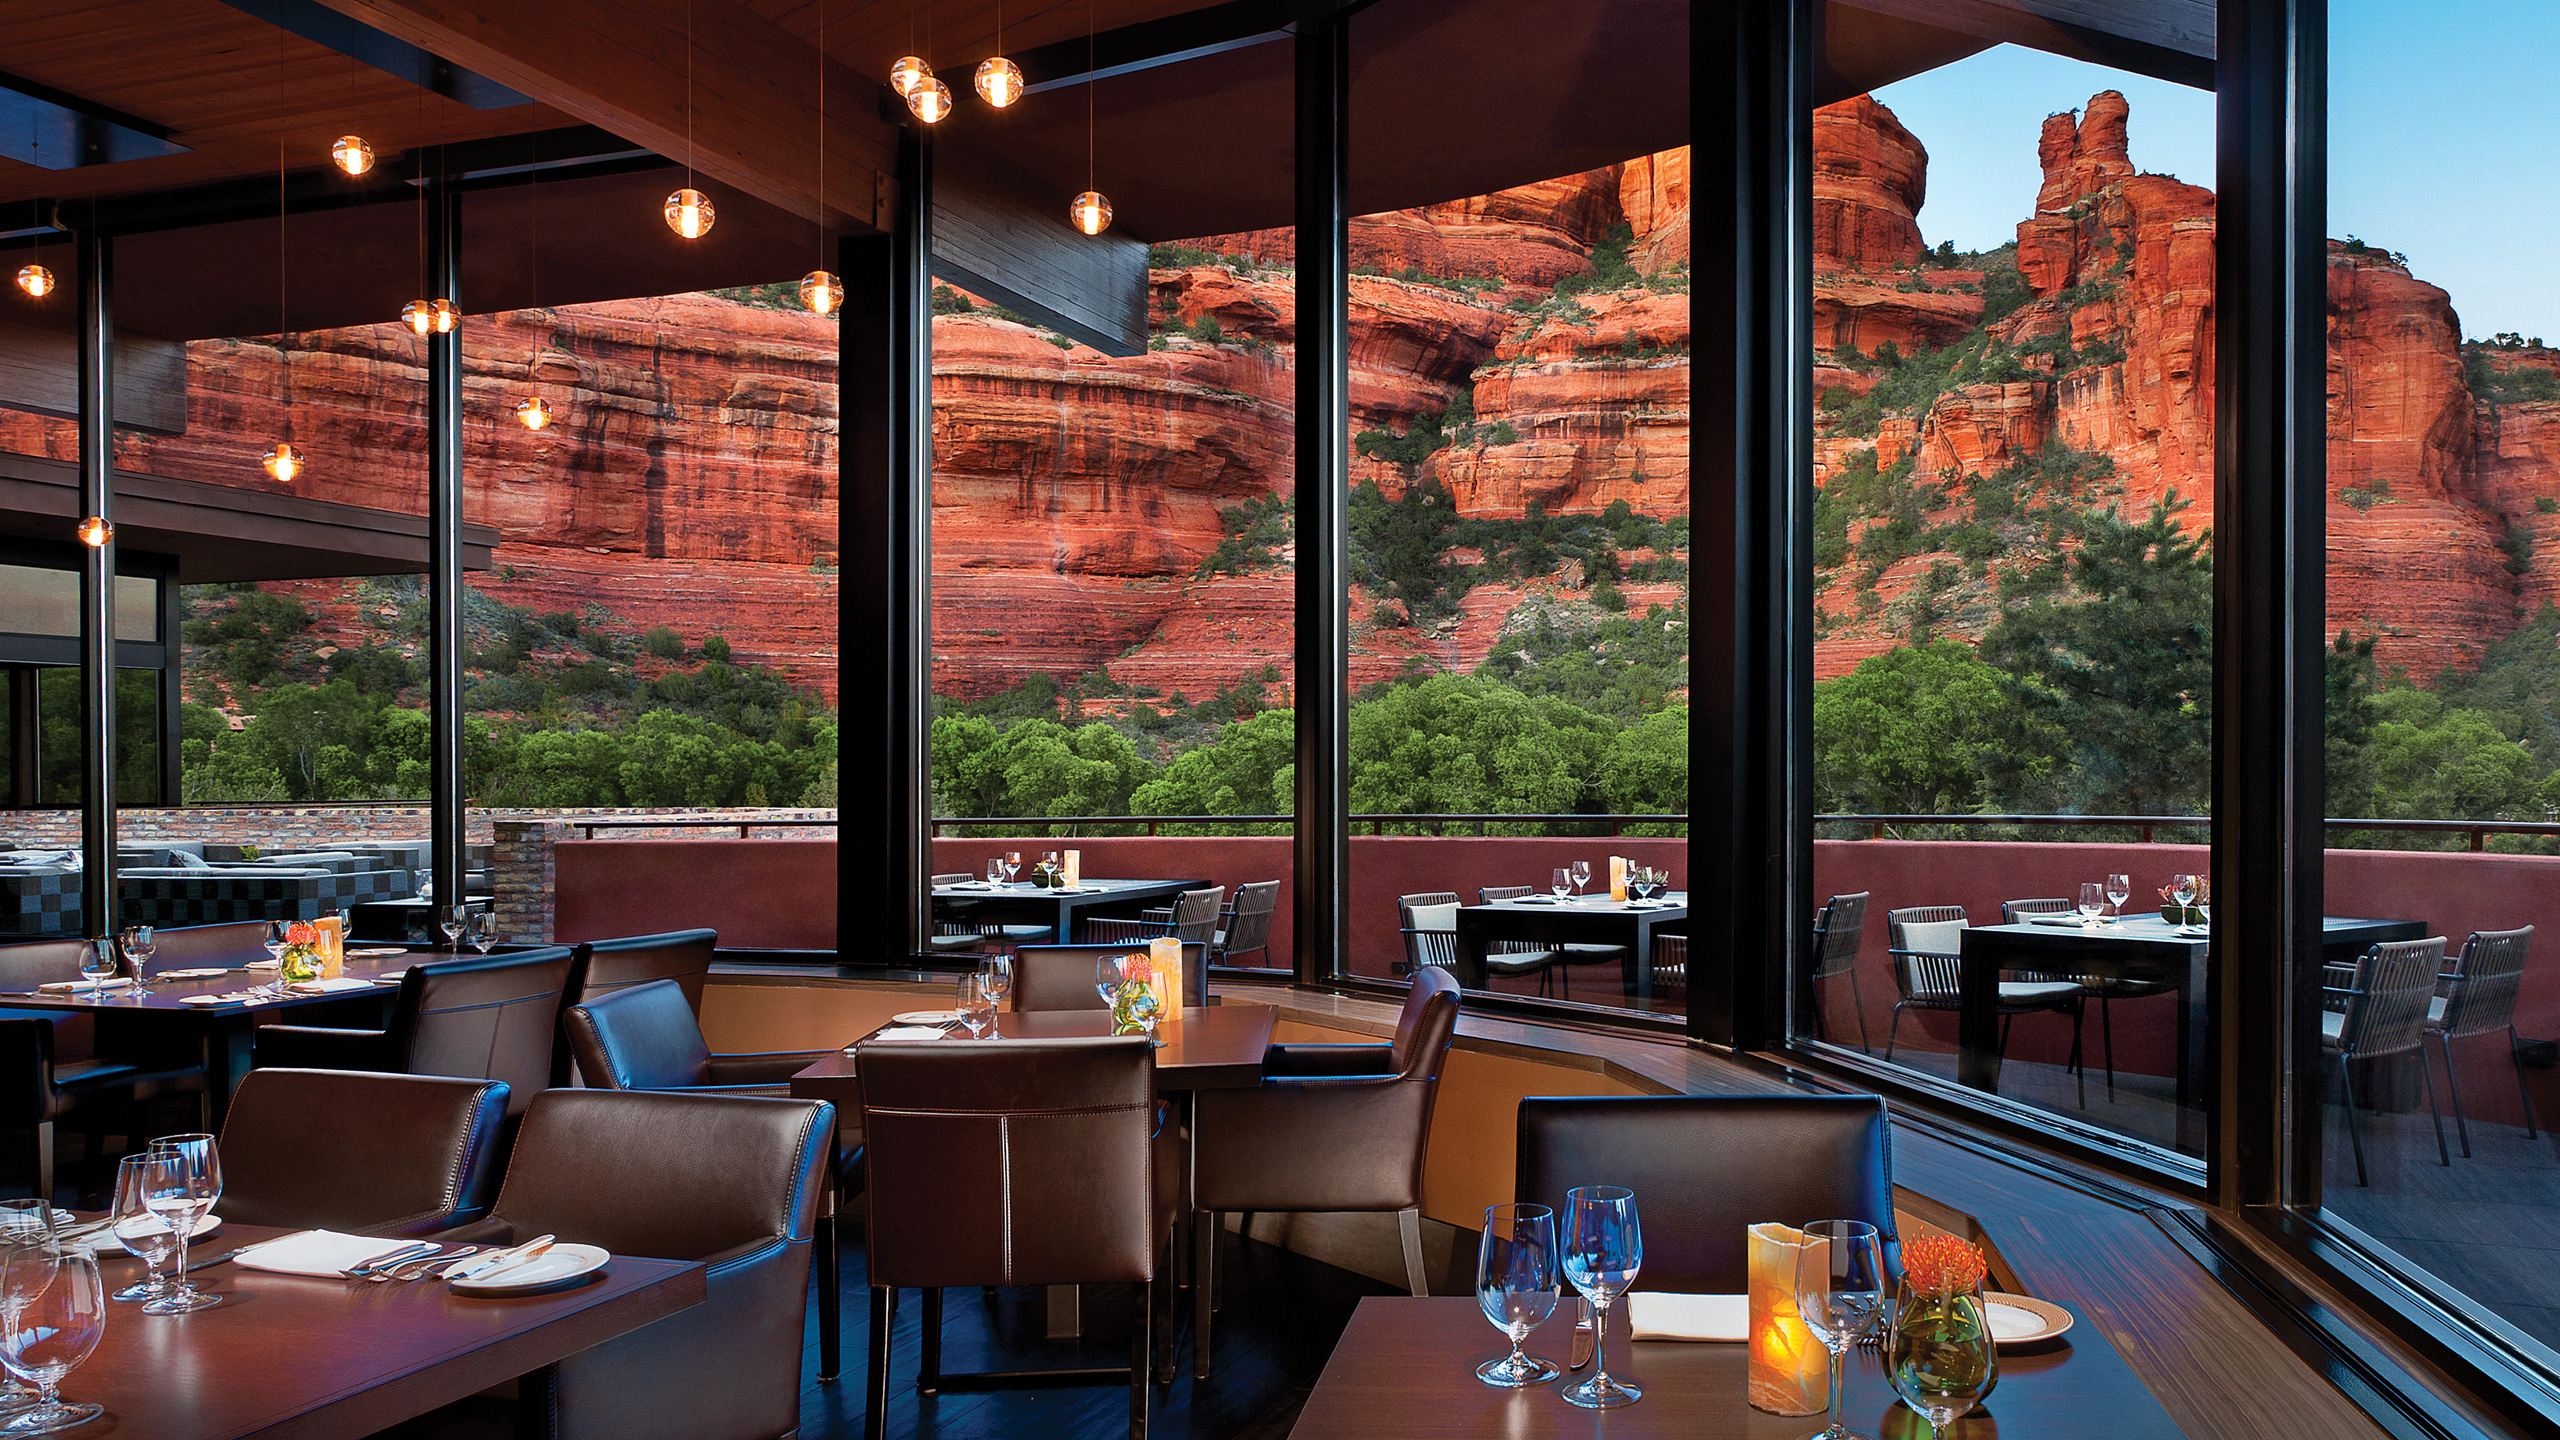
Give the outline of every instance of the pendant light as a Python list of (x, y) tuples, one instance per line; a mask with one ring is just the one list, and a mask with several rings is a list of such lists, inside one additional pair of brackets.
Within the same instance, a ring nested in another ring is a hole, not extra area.
[(290, 442), (280, 442), (265, 453), (262, 464), (267, 474), (280, 482), (290, 483), (298, 476), (305, 464), (304, 457)]
[(716, 220), (716, 212), (708, 197), (693, 187), (693, 9), (691, 0), (687, 0), (686, 49), (687, 73), (686, 106), (686, 186), (667, 196), (663, 209), (665, 221), (680, 237), (689, 240), (699, 239), (710, 231)]
[(803, 305), (813, 313), (822, 317), (832, 314), (841, 306), (844, 292), (838, 277), (825, 268), (826, 226), (825, 190), (826, 168), (825, 130), (825, 87), (828, 59), (824, 44), (826, 10), (820, 1), (817, 30), (818, 71), (817, 104), (817, 156), (818, 266), (799, 281), (798, 294)]
[(1004, 55), (1002, 5), (998, 0), (996, 11), (996, 53), (980, 63), (976, 70), (974, 82), (977, 92), (992, 106), (999, 109), (1006, 108), (1020, 98), (1024, 90), (1024, 77), (1019, 66)]
[(906, 55), (893, 62), (888, 79), (891, 88), (903, 99), (910, 98), (917, 86), (932, 76), (932, 71), (920, 56)]
[(1085, 85), (1088, 101), (1088, 188), (1070, 201), (1069, 220), (1080, 231), (1089, 236), (1097, 236), (1109, 227), (1113, 213), (1109, 200), (1093, 184), (1094, 129), (1092, 4), (1087, 0), (1088, 28), (1088, 64)]
[(552, 409), (545, 400), (535, 395), (517, 406), (514, 413), (522, 425), (529, 430), (538, 431), (548, 426), (552, 419)]
[(15, 284), (31, 298), (41, 299), (51, 294), (56, 287), (56, 278), (49, 268), (39, 263), (31, 263), (21, 267), (15, 274)]
[[(539, 135), (534, 138), (534, 162), (528, 182), (531, 240), (529, 248), (529, 296), (535, 309), (539, 309), (539, 201)], [(524, 428), (530, 431), (540, 431), (549, 425), (553, 417), (552, 409), (538, 392), (541, 343), (537, 339), (533, 357), (528, 369), (528, 380), (537, 391), (514, 408), (514, 414)]]
[(91, 516), (83, 519), (77, 529), (77, 536), (82, 543), (93, 548), (103, 548), (113, 537), (113, 527), (101, 517)]
[[(292, 396), (290, 381), (291, 354), (287, 325), (286, 136), (281, 104), (278, 133), (278, 286), (279, 300), (278, 353), (281, 373), (282, 411), (284, 435), (264, 453), (261, 463), (265, 473), (280, 484), (291, 484), (305, 468), (304, 456), (290, 443)], [(285, 32), (277, 29), (277, 58), (279, 75), (284, 74), (282, 38)]]
[(450, 333), (458, 326), (459, 310), (450, 299), (438, 298), (431, 300), (421, 299), (408, 302), (402, 309), (401, 320), (420, 336)]
[(373, 168), (376, 158), (373, 148), (361, 136), (343, 135), (333, 141), (330, 150), (331, 159), (343, 173), (351, 177), (364, 175)]
[(937, 77), (926, 75), (906, 96), (910, 110), (927, 125), (936, 123), (950, 113), (952, 106), (952, 94), (948, 86)]

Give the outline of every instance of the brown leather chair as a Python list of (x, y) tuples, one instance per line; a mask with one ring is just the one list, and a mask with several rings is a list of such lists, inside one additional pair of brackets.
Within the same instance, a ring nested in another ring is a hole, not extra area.
[[(1052, 1010), (1109, 1009), (1096, 986), (1097, 961), (1146, 949), (1146, 940), (1131, 943), (1024, 946), (1015, 951), (1012, 1009), (1017, 1012)], [(1191, 1007), (1205, 1006), (1209, 945), (1187, 941), (1184, 945), (1184, 1005)]]
[(708, 1267), (706, 1300), (636, 1331), (603, 1342), (517, 1381), (520, 1434), (526, 1406), (547, 1409), (554, 1440), (776, 1440), (798, 1430), (803, 1327), (810, 1279), (810, 1244), (835, 1113), (827, 1102), (718, 1095), (554, 1089), (540, 1093), (526, 1112), (500, 1196), (489, 1219), (447, 1237), (512, 1243), (545, 1234), (626, 1255), (700, 1261)]
[(508, 1116), (521, 1116), (535, 1095), (547, 1087), (552, 1073), (554, 1035), (573, 958), (569, 947), (550, 947), (509, 954), (412, 965), (399, 986), (388, 1027), (380, 1031), (285, 1025), (261, 1025), (256, 1036), (256, 1062), (262, 1067), (357, 1070), (494, 1079), (508, 1082)]
[[(562, 1023), (581, 1078), (590, 1089), (707, 1091), (771, 1097), (787, 1096), (791, 1076), (832, 1051), (712, 1054), (676, 981), (656, 980), (610, 992), (567, 1010)], [(834, 1379), (840, 1372), (840, 1260), (844, 1206), (862, 1187), (863, 1137), (856, 1118), (840, 1116), (830, 1186), (815, 1235), (819, 1278), (821, 1379)]]
[(1564, 1211), (1565, 1191), (1583, 1185), (1619, 1185), (1635, 1192), (1643, 1231), (1645, 1288), (1698, 1293), (1738, 1293), (1747, 1289), (1746, 1229), (1772, 1219), (1793, 1225), (1824, 1218), (1863, 1220), (1878, 1227), (1892, 1263), (1896, 1249), (1887, 1114), (1882, 1099), (1866, 1095), (1530, 1097), (1518, 1106), (1516, 1199)]
[(386, 1236), (428, 1235), (480, 1219), (487, 1211), (505, 1161), (499, 1145), (508, 1087), (497, 1080), (269, 1068), (251, 1071), (235, 1090), (220, 1139), (225, 1184), (215, 1212), (228, 1221), (296, 1229), (317, 1228)]
[(1035, 1041), (873, 1042), (860, 1049), (863, 1119), (873, 1173), (866, 1200), (872, 1308), (866, 1437), (885, 1437), (887, 1388), (898, 1288), (924, 1290), (919, 1391), (1022, 1387), (1049, 1373), (1062, 1385), (1121, 1378), (1116, 1370), (949, 1376), (940, 1370), (941, 1290), (945, 1287), (1130, 1282), (1137, 1286), (1129, 1383), (1132, 1440), (1146, 1435), (1156, 1246), (1167, 1225), (1156, 1200), (1152, 1137), (1156, 1115), (1153, 1048), (1142, 1036)]
[(577, 960), (567, 992), (569, 1003), (580, 1003), (616, 990), (656, 980), (672, 980), (681, 986), (687, 1005), (699, 1015), (703, 988), (717, 948), (717, 931), (708, 927), (588, 942), (576, 946)]
[[(85, 1124), (84, 1191), (95, 1195), (105, 1178), (103, 1142), (111, 1115), (132, 1116), (143, 1099), (191, 1087), (202, 1091), (203, 1071), (199, 1064), (162, 1064), (158, 1058), (101, 1058), (94, 1054), (95, 1018), (86, 1014), (0, 1007), (0, 1130), (27, 1131), (31, 1138), (31, 1172), (36, 1194), (55, 1195), (54, 1138), (58, 1122), (77, 1114)], [(0, 988), (31, 991), (44, 984), (79, 979), (88, 941), (79, 937), (0, 945)], [(129, 1123), (125, 1134), (139, 1129), (138, 1122)]]
[(1258, 1088), (1201, 1091), (1196, 1098), (1194, 1179), (1198, 1262), (1195, 1276), (1195, 1374), (1206, 1379), (1210, 1361), (1210, 1313), (1221, 1211), (1397, 1212), (1410, 1292), (1429, 1294), (1421, 1258), (1419, 1212), (1426, 1145), (1438, 1079), (1459, 1015), (1459, 986), (1444, 967), (1416, 970), (1391, 1045), (1278, 1046)]

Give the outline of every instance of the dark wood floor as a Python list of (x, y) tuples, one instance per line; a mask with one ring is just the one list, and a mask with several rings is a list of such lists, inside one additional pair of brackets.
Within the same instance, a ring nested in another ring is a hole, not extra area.
[[(1194, 1382), (1187, 1326), (1181, 1337), (1179, 1379), (1152, 1390), (1151, 1435), (1162, 1440), (1283, 1440), (1360, 1297), (1402, 1292), (1269, 1245), (1229, 1236), (1223, 1263), (1213, 1377)], [(886, 1432), (892, 1437), (943, 1440), (1104, 1440), (1127, 1433), (1127, 1391), (1114, 1385), (919, 1397), (915, 1389), (922, 1308), (912, 1290), (900, 1297)], [(1000, 1289), (990, 1301), (977, 1288), (946, 1292), (943, 1363), (948, 1371), (1120, 1365), (1130, 1354), (1126, 1289), (1088, 1287), (1085, 1304), (1086, 1336), (1078, 1343), (1045, 1339), (1045, 1294), (1034, 1288)], [(845, 1374), (834, 1383), (818, 1384), (814, 1305), (805, 1344), (801, 1440), (858, 1440), (863, 1430), (870, 1304), (863, 1251), (854, 1246), (846, 1257), (843, 1293)]]

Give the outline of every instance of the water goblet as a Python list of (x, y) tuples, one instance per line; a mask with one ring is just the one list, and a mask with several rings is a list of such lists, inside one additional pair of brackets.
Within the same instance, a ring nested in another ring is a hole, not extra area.
[(1509, 1357), (1480, 1364), (1474, 1372), (1483, 1383), (1501, 1388), (1520, 1388), (1553, 1380), (1560, 1373), (1554, 1363), (1522, 1353), (1526, 1336), (1551, 1317), (1559, 1296), (1553, 1212), (1545, 1205), (1504, 1203), (1486, 1208), (1476, 1284), (1478, 1300), (1487, 1320), (1511, 1342)]
[(1872, 1334), (1883, 1311), (1885, 1283), (1879, 1232), (1871, 1223), (1826, 1219), (1803, 1226), (1797, 1243), (1794, 1286), (1798, 1315), (1810, 1332), (1829, 1351), (1829, 1399), (1826, 1428), (1807, 1440), (1872, 1440), (1843, 1426), (1841, 1415), (1843, 1365), (1849, 1349)]
[(1002, 954), (993, 954), (987, 959), (978, 972), (980, 987), (989, 1000), (999, 1007), (1011, 991), (1013, 984), (1012, 958)]
[[(54, 1209), (43, 1197), (0, 1201), (0, 1260), (21, 1248), (43, 1248), (55, 1243)], [(0, 1386), (0, 1413), (35, 1403), (38, 1393), (34, 1388), (12, 1379)], [(5, 1313), (7, 1300), (5, 1292), (0, 1292), (0, 1313)]]
[(458, 952), (462, 935), (468, 927), (470, 911), (468, 905), (448, 905), (439, 912), (438, 928), (445, 938), (447, 951)]
[(110, 1231), (128, 1250), (146, 1262), (144, 1279), (112, 1294), (115, 1301), (148, 1301), (167, 1293), (170, 1283), (164, 1267), (177, 1250), (177, 1237), (167, 1221), (149, 1208), (147, 1179), (148, 1152), (123, 1156), (118, 1162)]
[(986, 864), (986, 881), (991, 886), (1003, 883), (1006, 878), (1006, 868), (1002, 858), (990, 858)]
[(143, 1304), (144, 1313), (158, 1315), (183, 1313), (220, 1304), (220, 1297), (199, 1291), (185, 1278), (187, 1247), (196, 1224), (218, 1200), (223, 1187), (216, 1138), (208, 1133), (169, 1136), (154, 1142), (146, 1153), (145, 1204), (170, 1225), (177, 1249), (172, 1261), (173, 1283), (166, 1293)]
[(1586, 1409), (1616, 1408), (1636, 1403), (1642, 1392), (1607, 1374), (1605, 1352), (1607, 1311), (1616, 1298), (1631, 1287), (1641, 1268), (1642, 1246), (1635, 1196), (1624, 1187), (1590, 1186), (1568, 1190), (1561, 1253), (1563, 1276), (1591, 1303), (1595, 1333), (1593, 1375), (1560, 1393), (1567, 1402)]
[(1592, 871), (1590, 863), (1586, 860), (1575, 860), (1570, 864), (1571, 877), (1577, 896), (1590, 879)]
[(105, 1292), (96, 1260), (86, 1251), (45, 1246), (13, 1249), (0, 1271), (0, 1361), (12, 1375), (37, 1387), (38, 1396), (34, 1405), (0, 1423), (0, 1435), (34, 1435), (65, 1430), (100, 1416), (103, 1407), (93, 1402), (65, 1402), (58, 1396), (59, 1383), (94, 1351), (105, 1325)]
[(1022, 863), (1021, 852), (1007, 852), (1003, 857), (1004, 880), (1009, 884), (1020, 870)]
[(962, 1027), (971, 1038), (983, 1038), (993, 1026), (993, 1004), (980, 982), (981, 978), (976, 972), (957, 977), (955, 1004)]
[(156, 952), (156, 937), (154, 927), (147, 925), (133, 925), (125, 928), (120, 935), (120, 944), (134, 983), (134, 994), (141, 995), (149, 993), (145, 976), (145, 965)]
[(2109, 905), (2109, 916), (2111, 920), (2121, 918), (2122, 907), (2131, 894), (2130, 876), (2122, 874), (2109, 874), (2105, 881), (2105, 892)]
[(1550, 883), (1553, 896), (1561, 901), (1572, 888), (1570, 867), (1558, 867), (1553, 870)]
[(489, 954), (498, 940), (496, 917), (493, 910), (479, 910), (466, 913), (465, 941), (475, 953), (484, 956)]
[(82, 951), (80, 971), (84, 979), (96, 982), (113, 978), (118, 973), (119, 965), (114, 940), (102, 937), (88, 942)]
[(1063, 883), (1063, 871), (1059, 852), (1055, 850), (1041, 853), (1038, 865), (1038, 872), (1046, 876), (1050, 885), (1055, 886)]
[(2084, 882), (2079, 887), (2077, 910), (2084, 927), (2094, 926), (2105, 908), (2105, 899), (2102, 885), (2097, 882)]
[(2197, 877), (2191, 874), (2180, 873), (2172, 876), (2171, 896), (2182, 910), (2194, 903), (2197, 890)]

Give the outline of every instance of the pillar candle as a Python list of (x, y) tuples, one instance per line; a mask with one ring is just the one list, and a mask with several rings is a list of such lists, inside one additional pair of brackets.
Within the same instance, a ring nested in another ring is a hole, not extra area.
[(1184, 985), (1182, 943), (1178, 938), (1167, 936), (1150, 940), (1151, 986), (1162, 1018), (1169, 1021), (1178, 1019), (1183, 1005)]
[(345, 956), (344, 938), (338, 917), (334, 915), (322, 916), (313, 922), (319, 936), (322, 978), (336, 978), (342, 975)]
[(1829, 1353), (1802, 1322), (1795, 1306), (1795, 1265), (1801, 1232), (1784, 1224), (1766, 1223), (1749, 1227), (1747, 1237), (1749, 1354), (1748, 1399), (1753, 1408), (1780, 1415), (1799, 1416), (1826, 1410), (1828, 1403)]
[(1062, 853), (1062, 868), (1063, 884), (1070, 889), (1079, 885), (1080, 865), (1080, 850), (1068, 849)]
[(1622, 904), (1627, 901), (1628, 860), (1621, 856), (1610, 856), (1609, 863), (1610, 897), (1612, 902)]

